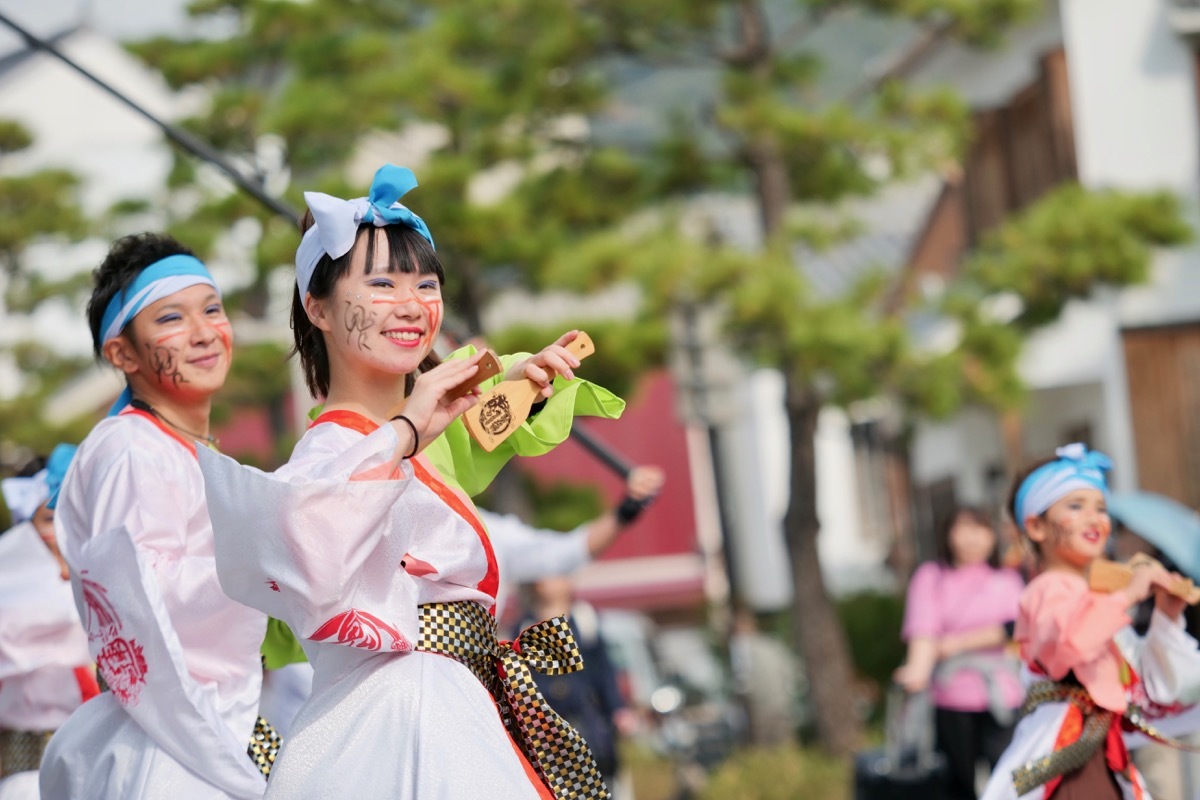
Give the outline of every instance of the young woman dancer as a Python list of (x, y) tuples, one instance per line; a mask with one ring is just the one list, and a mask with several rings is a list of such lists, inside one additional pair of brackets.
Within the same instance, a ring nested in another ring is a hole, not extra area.
[(79, 708), (53, 736), (43, 760), (40, 782), (43, 798), (203, 800), (262, 797), (267, 781), (247, 750), (255, 734), (261, 679), (260, 649), (267, 617), (222, 594), (215, 569), (212, 532), (195, 450), (213, 441), (208, 432), (212, 397), (224, 384), (232, 356), (231, 328), (216, 285), (202, 263), (172, 238), (148, 233), (118, 239), (94, 275), (95, 287), (87, 310), (96, 353), (124, 374), (128, 387), (112, 411), (81, 443), (58, 496), (55, 523), (89, 645), (108, 690)]
[[(1185, 633), (1180, 616), (1185, 602), (1167, 592), (1173, 576), (1159, 565), (1138, 568), (1129, 587), (1108, 594), (1089, 590), (1088, 567), (1103, 555), (1112, 524), (1106, 511), (1108, 458), (1078, 443), (1057, 449), (1057, 457), (1036, 466), (1015, 482), (1009, 509), (1038, 554), (1041, 571), (1023, 591), (1014, 636), (1029, 677), (1024, 716), (988, 784), (983, 800), (1026, 798), (1065, 800), (1148, 800), (1146, 785), (1130, 760), (1122, 738), (1122, 726), (1144, 726), (1200, 699), (1200, 656), (1196, 641)], [(1130, 626), (1129, 608), (1153, 593), (1157, 607), (1145, 637), (1139, 637)]]
[[(443, 271), (426, 224), (397, 200), (416, 184), (410, 171), (387, 165), (377, 173), (369, 197), (349, 201), (307, 193), (310, 214), (297, 256), (297, 291), (292, 315), (297, 347), (310, 389), (326, 403), (285, 466), (270, 476), (213, 454), (202, 454), (222, 585), (231, 596), (289, 624), (314, 667), (313, 694), (299, 711), (268, 786), (269, 797), (474, 798), (607, 797), (586, 745), (537, 696), (528, 669), (567, 671), (578, 668), (574, 645), (562, 620), (537, 625), (510, 647), (496, 643), (492, 613), (499, 577), (492, 548), (470, 498), (513, 453), (538, 453), (566, 437), (574, 414), (619, 415), (622, 402), (572, 375), (578, 361), (566, 348), (577, 334), (571, 331), (533, 357), (504, 358), (508, 377), (526, 377), (541, 385), (545, 406), (491, 455), (471, 445), (459, 416), (477, 402), (473, 394), (451, 399), (451, 391), (476, 373), (480, 353), (438, 364), (432, 350), (442, 318)], [(444, 473), (432, 465), (431, 448), (450, 454)]]

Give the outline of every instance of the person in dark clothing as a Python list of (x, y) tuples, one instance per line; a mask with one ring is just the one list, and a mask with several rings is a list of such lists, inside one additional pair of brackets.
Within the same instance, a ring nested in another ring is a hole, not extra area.
[(529, 622), (544, 618), (537, 616), (551, 611), (551, 616), (568, 613), (584, 664), (584, 670), (566, 675), (550, 676), (534, 671), (537, 685), (552, 707), (577, 730), (588, 744), (608, 787), (616, 787), (619, 767), (618, 746), (620, 736), (632, 732), (636, 714), (627, 706), (618, 686), (618, 671), (609, 654), (606, 642), (600, 632), (597, 612), (589, 603), (574, 600), (570, 578), (558, 576), (543, 579), (529, 586), (532, 607), (529, 611)]

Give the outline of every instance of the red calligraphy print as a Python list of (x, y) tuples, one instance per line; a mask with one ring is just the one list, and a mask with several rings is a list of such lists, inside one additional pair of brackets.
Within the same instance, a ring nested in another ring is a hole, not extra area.
[(97, 666), (114, 696), (123, 706), (137, 706), (147, 670), (142, 647), (133, 639), (117, 638), (106, 644), (97, 656)]
[(335, 616), (324, 623), (308, 638), (315, 641), (323, 641), (334, 637), (335, 643), (375, 651), (382, 650), (385, 635), (390, 638), (388, 649), (395, 651), (410, 651), (412, 647), (410, 642), (395, 628), (372, 614), (358, 609), (351, 609)]
[[(81, 588), (85, 609), (84, 626), (93, 649), (98, 645), (99, 651), (96, 656), (97, 667), (114, 696), (123, 706), (137, 706), (148, 669), (141, 645), (133, 638), (123, 636), (123, 625), (108, 595), (107, 589), (99, 583), (89, 578), (81, 578)], [(87, 574), (86, 569), (80, 576)]]

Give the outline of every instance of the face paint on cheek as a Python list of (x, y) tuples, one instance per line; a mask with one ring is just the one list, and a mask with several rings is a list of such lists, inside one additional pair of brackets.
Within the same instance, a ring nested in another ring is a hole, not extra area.
[(440, 298), (427, 300), (420, 299), (414, 291), (414, 296), (416, 300), (425, 310), (430, 322), (430, 329), (428, 334), (431, 339), (436, 336), (440, 328), (440, 324), (443, 308), (443, 302)]
[(213, 324), (218, 336), (222, 342), (227, 355), (232, 352), (232, 343), (233, 339), (231, 322), (224, 320)]
[(185, 335), (185, 331), (179, 331), (164, 335), (155, 339), (154, 344), (157, 346), (164, 344), (166, 342), (179, 337)]
[(177, 362), (178, 350), (157, 345), (147, 346), (150, 365), (160, 384), (166, 386), (177, 386), (181, 383), (187, 382), (181, 373)]

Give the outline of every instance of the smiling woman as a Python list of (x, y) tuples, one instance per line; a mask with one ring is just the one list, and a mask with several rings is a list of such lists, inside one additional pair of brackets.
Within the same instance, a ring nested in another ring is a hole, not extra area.
[(469, 348), (442, 361), (432, 352), (443, 318), (443, 267), (426, 224), (397, 200), (417, 184), (411, 172), (387, 164), (377, 174), (368, 198), (345, 200), (314, 193), (305, 194), (310, 210), (296, 258), (297, 288), (292, 315), (298, 352), (310, 390), (326, 402), (287, 463), (271, 476), (208, 453), (201, 454), (223, 588), (232, 596), (283, 621), (295, 632), (314, 668), (313, 694), (298, 712), (268, 787), (268, 796), (377, 798), (488, 797), (497, 800), (609, 796), (585, 742), (544, 703), (529, 675), (530, 665), (556, 673), (578, 670), (581, 662), (564, 618), (539, 623), (515, 643), (497, 643), (493, 610), (500, 576), (487, 531), (469, 496), (482, 490), (510, 456), (542, 454), (565, 439), (575, 414), (617, 416), (624, 405), (616, 397), (573, 376), (579, 362), (566, 347), (579, 335), (571, 330), (535, 355), (503, 358), (508, 378), (527, 378), (539, 386), (546, 401), (541, 411), (493, 453), (474, 446), (460, 416), (477, 402), (478, 388), (464, 393), (458, 387), (475, 379), (484, 354)]
[(109, 414), (83, 441), (62, 484), (54, 521), (92, 656), (110, 691), (80, 707), (50, 741), (41, 770), (41, 797), (78, 799), (163, 797), (166, 790), (174, 800), (261, 797), (265, 776), (246, 751), (255, 730), (261, 679), (259, 652), (267, 621), (263, 614), (231, 600), (220, 589), (213, 554), (213, 534), (196, 457), (197, 442), (208, 442), (211, 399), (224, 383), (232, 358), (231, 332), (217, 286), (202, 263), (171, 237), (147, 233), (118, 240), (94, 275), (95, 287), (87, 310), (96, 353), (124, 374), (128, 386)]

